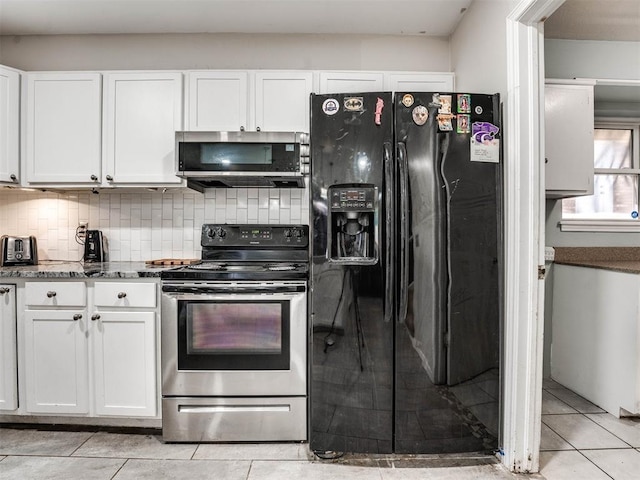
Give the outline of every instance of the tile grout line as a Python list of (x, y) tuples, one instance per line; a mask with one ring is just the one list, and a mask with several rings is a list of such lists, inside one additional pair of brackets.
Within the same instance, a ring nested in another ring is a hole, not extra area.
[(120, 466), (111, 478), (110, 480), (114, 480), (126, 464), (128, 463), (129, 459), (125, 459), (121, 466)]

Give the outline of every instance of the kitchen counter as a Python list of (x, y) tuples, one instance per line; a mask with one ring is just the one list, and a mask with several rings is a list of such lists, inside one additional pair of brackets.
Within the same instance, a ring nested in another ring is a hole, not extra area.
[(0, 267), (0, 278), (18, 277), (23, 278), (126, 278), (159, 277), (161, 272), (169, 268), (177, 268), (173, 266), (150, 266), (141, 261), (135, 262), (116, 262), (94, 263), (55, 261), (42, 261), (36, 266), (22, 266)]
[(554, 263), (559, 264), (589, 267), (627, 273), (631, 273), (640, 274), (640, 247), (555, 247), (555, 256)]

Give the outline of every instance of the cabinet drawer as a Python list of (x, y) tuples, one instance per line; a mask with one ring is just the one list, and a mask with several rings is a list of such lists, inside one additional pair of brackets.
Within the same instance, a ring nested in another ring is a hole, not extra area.
[(50, 307), (63, 306), (67, 307), (71, 306), (80, 307), (86, 305), (86, 287), (84, 282), (27, 282), (25, 285), (25, 300), (27, 306), (45, 306)]
[(136, 283), (114, 282), (98, 282), (95, 284), (94, 299), (95, 305), (99, 307), (138, 307), (155, 308), (157, 303), (156, 300), (156, 283)]

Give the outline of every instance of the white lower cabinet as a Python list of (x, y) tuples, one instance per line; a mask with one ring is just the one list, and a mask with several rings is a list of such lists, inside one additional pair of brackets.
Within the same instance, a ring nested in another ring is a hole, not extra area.
[[(152, 281), (131, 282), (102, 280), (82, 282), (25, 282), (24, 336), (26, 399), (26, 414), (71, 414), (87, 416), (153, 417), (158, 415), (157, 349), (156, 326), (158, 316), (156, 283)], [(83, 299), (81, 307), (71, 308), (65, 303), (77, 304), (79, 298)]]
[(15, 285), (4, 285), (0, 284), (0, 411), (10, 411), (14, 410), (18, 407), (17, 356), (16, 319), (16, 304)]

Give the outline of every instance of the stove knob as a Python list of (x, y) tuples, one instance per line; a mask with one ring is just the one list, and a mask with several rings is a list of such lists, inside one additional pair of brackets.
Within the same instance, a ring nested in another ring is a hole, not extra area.
[(298, 229), (296, 229), (295, 228), (294, 233), (297, 238), (301, 238), (302, 236), (302, 231)]
[(210, 238), (214, 238), (216, 234), (216, 233), (213, 228), (208, 228), (206, 232), (206, 235)]
[(218, 228), (216, 232), (219, 238), (225, 238), (226, 236), (226, 231), (224, 229), (220, 228)]
[(292, 235), (292, 231), (289, 229), (285, 229), (284, 231), (284, 235), (286, 238), (290, 238)]

